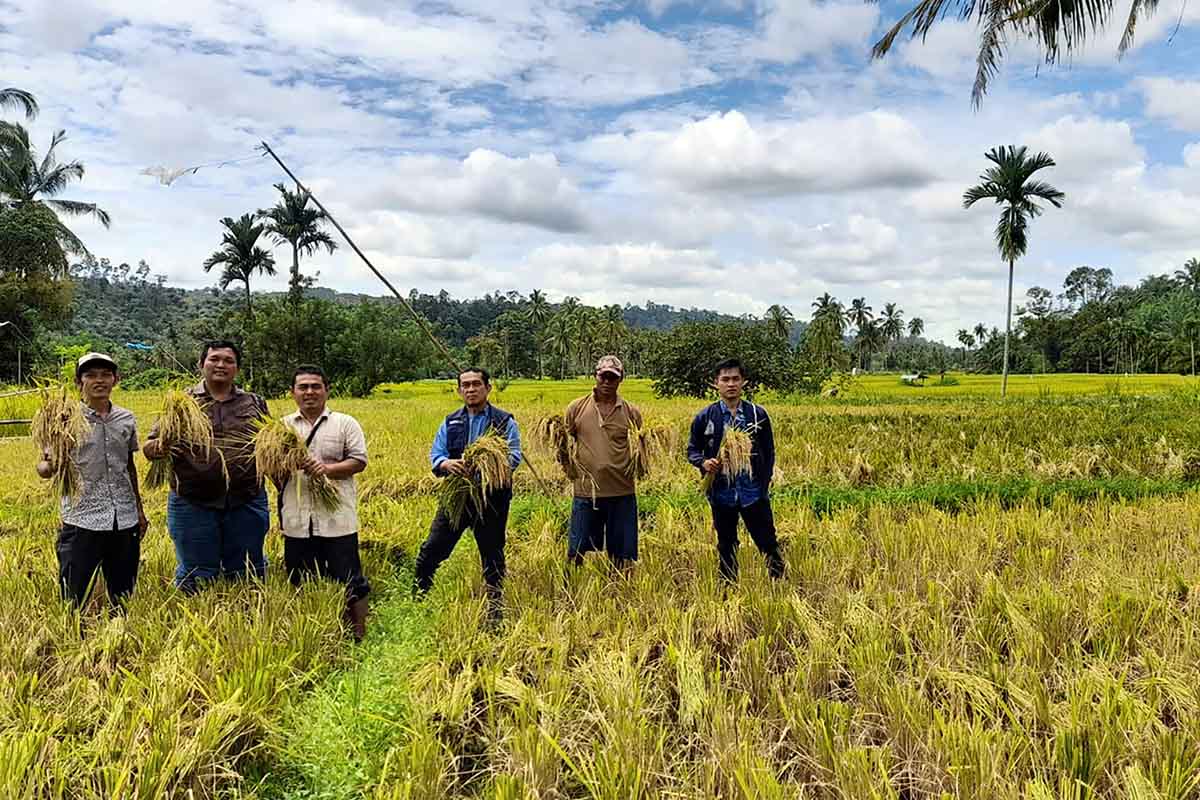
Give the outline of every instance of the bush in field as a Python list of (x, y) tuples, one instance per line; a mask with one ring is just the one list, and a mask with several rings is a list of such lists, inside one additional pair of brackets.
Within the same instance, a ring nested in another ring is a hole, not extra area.
[(740, 321), (736, 322), (693, 322), (678, 326), (663, 337), (651, 355), (648, 373), (654, 380), (654, 391), (660, 396), (683, 396), (704, 397), (710, 390), (715, 365), (724, 359), (738, 358), (746, 365), (752, 389), (768, 389), (788, 394), (795, 393), (816, 394), (829, 375), (828, 368), (819, 368), (792, 348), (765, 325)]

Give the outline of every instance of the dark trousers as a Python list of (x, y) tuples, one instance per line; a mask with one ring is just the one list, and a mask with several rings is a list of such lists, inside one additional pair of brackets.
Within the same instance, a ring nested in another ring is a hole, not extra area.
[(498, 601), (506, 569), (504, 552), (507, 520), (512, 497), (511, 490), (501, 490), (490, 495), (482, 512), (468, 511), (459, 525), (455, 525), (440, 508), (434, 517), (429, 535), (420, 548), (415, 563), (414, 589), (418, 593), (425, 593), (432, 587), (435, 571), (449, 557), (467, 527), (472, 530), (479, 551), (484, 579), (493, 602)]
[(577, 566), (582, 564), (584, 553), (605, 549), (613, 564), (621, 565), (638, 560), (638, 515), (636, 495), (590, 499), (577, 497), (573, 500), (568, 539), (568, 561)]
[(284, 565), (292, 584), (298, 586), (303, 578), (321, 576), (347, 585), (362, 572), (359, 554), (357, 533), (352, 533), (344, 536), (332, 537), (311, 536), (307, 537), (284, 536)]
[(742, 507), (711, 504), (714, 526), (717, 536), (720, 574), (724, 580), (732, 582), (738, 579), (738, 525), (739, 517), (743, 520), (754, 543), (765, 556), (771, 578), (782, 578), (784, 574), (784, 564), (779, 550), (772, 510), (768, 498), (764, 497), (751, 505)]
[(137, 526), (122, 530), (94, 531), (64, 524), (59, 534), (56, 546), (59, 565), (59, 581), (63, 597), (78, 607), (86, 603), (97, 568), (102, 571), (110, 600), (115, 605), (120, 606), (134, 589), (139, 563), (141, 538)]

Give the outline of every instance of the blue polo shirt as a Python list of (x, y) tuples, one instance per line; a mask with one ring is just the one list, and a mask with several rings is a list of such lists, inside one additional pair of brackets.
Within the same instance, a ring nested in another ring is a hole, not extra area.
[[(743, 472), (725, 484), (723, 488), (714, 490), (712, 496), (713, 503), (727, 507), (747, 507), (759, 501), (762, 497), (762, 489), (758, 482), (754, 480), (748, 472)], [(745, 404), (739, 401), (736, 412), (731, 412), (726, 404), (722, 403), (721, 411), (725, 428), (731, 426), (744, 430), (749, 430), (744, 412)]]

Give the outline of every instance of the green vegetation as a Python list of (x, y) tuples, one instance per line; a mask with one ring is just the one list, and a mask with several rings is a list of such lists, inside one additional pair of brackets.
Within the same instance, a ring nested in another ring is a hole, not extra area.
[[(19, 798), (132, 796), (235, 796), (265, 798), (450, 797), (1062, 797), (1192, 797), (1200, 780), (1196, 592), (1200, 563), (1193, 541), (1200, 510), (1194, 485), (1200, 436), (1191, 424), (1200, 397), (1190, 379), (1065, 376), (1012, 376), (1009, 401), (997, 403), (998, 376), (965, 376), (958, 386), (905, 387), (881, 376), (853, 380), (838, 399), (760, 397), (773, 413), (780, 453), (775, 510), (790, 577), (773, 586), (751, 545), (742, 548), (742, 584), (723, 594), (700, 479), (682, 459), (683, 431), (699, 401), (655, 398), (650, 381), (630, 381), (625, 393), (664, 427), (669, 454), (656, 460), (641, 491), (643, 559), (628, 577), (609, 572), (602, 558), (564, 576), (566, 481), (549, 497), (520, 469), (510, 524), (505, 626), (488, 629), (477, 558), (469, 546), (459, 547), (424, 604), (410, 599), (411, 559), (436, 508), (438, 484), (425, 465), (437, 420), (458, 403), (450, 381), (384, 385), (369, 399), (335, 398), (331, 405), (362, 420), (373, 452), (361, 485), (362, 551), (375, 589), (372, 631), (360, 647), (340, 631), (340, 588), (317, 583), (294, 591), (275, 570), (264, 584), (224, 586), (187, 601), (169, 587), (174, 555), (165, 531), (163, 490), (146, 497), (152, 520), (139, 586), (128, 616), (109, 618), (96, 605), (75, 618), (56, 598), (53, 561), (54, 503), (33, 473), (29, 439), (0, 440), (0, 794)], [(588, 388), (587, 382), (513, 381), (494, 397), (520, 420), (528, 453), (546, 477), (557, 478), (552, 453), (529, 435), (533, 424)], [(121, 392), (117, 400), (149, 421), (161, 399), (155, 392)], [(268, 555), (278, 564), (279, 536), (271, 534)]]

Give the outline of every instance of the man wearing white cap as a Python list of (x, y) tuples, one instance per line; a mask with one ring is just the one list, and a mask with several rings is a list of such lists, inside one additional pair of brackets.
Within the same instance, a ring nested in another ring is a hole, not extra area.
[[(86, 601), (97, 569), (102, 571), (111, 602), (119, 608), (134, 588), (139, 564), (141, 539), (148, 527), (141, 500), (133, 454), (138, 448), (136, 425), (132, 412), (111, 403), (110, 396), (119, 378), (117, 363), (107, 354), (92, 352), (81, 357), (76, 364), (75, 382), (81, 394), (84, 414), (90, 425), (90, 436), (80, 444), (72, 459), (80, 475), (80, 488), (76, 496), (63, 496), (60, 501), (62, 524), (56, 547), (59, 564), (60, 587), (64, 597), (79, 607)], [(51, 465), (45, 452), (36, 469), (40, 477), (50, 479), (56, 465)]]
[(562, 464), (566, 473), (574, 482), (574, 496), (568, 543), (568, 562), (581, 565), (584, 553), (604, 548), (613, 564), (622, 567), (638, 559), (638, 528), (635, 475), (630, 452), (629, 429), (631, 425), (642, 426), (642, 416), (637, 407), (620, 397), (618, 390), (624, 375), (623, 365), (617, 356), (607, 355), (598, 360), (595, 371), (596, 383), (591, 393), (574, 401), (568, 406), (564, 418), (568, 432), (577, 442), (577, 464)]

